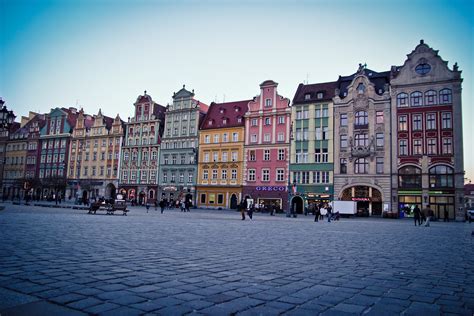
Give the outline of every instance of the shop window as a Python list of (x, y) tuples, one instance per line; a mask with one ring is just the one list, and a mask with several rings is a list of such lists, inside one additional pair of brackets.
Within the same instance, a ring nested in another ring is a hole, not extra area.
[(218, 197), (217, 204), (223, 204), (224, 199), (224, 195), (222, 194), (218, 194)]
[(430, 188), (452, 188), (454, 185), (454, 177), (453, 170), (450, 166), (438, 165), (440, 166), (432, 167), (429, 171), (429, 178)]
[(422, 180), (421, 169), (414, 166), (407, 166), (400, 168), (398, 171), (398, 184), (399, 188), (421, 188), (422, 186)]
[(206, 203), (206, 194), (201, 194), (200, 201), (203, 205), (204, 204)]

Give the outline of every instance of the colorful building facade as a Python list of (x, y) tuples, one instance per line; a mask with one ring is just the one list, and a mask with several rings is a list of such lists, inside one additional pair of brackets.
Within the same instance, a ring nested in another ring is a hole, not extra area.
[(15, 131), (9, 134), (9, 140), (6, 146), (5, 161), (3, 172), (4, 172), (3, 178), (4, 188), (3, 196), (7, 199), (24, 199), (25, 191), (26, 190), (25, 183), (26, 159), (28, 148), (28, 129), (23, 126), (19, 128)]
[(436, 52), (421, 40), (419, 45), (408, 55), (402, 67), (392, 67), (393, 78), (391, 79), (392, 97), (392, 129), (394, 153), (392, 167), (396, 175), (392, 182), (392, 199), (398, 212), (411, 213), (416, 204), (420, 207), (428, 205), (433, 209), (436, 218), (444, 218), (445, 214), (451, 219), (464, 220), (463, 196), (464, 180), (461, 86), (462, 82), (461, 73), (456, 63), (451, 70), (445, 61)]
[(147, 202), (153, 202), (157, 200), (159, 159), (161, 138), (163, 133), (165, 108), (152, 100), (151, 95), (145, 94), (139, 96), (134, 104), (134, 116), (129, 119), (125, 126), (125, 142), (122, 148), (122, 155), (120, 163), (120, 171), (119, 192), (128, 200), (136, 202), (141, 205)]
[(235, 209), (242, 198), (242, 189), (244, 158), (245, 122), (244, 116), (248, 109), (248, 105), (251, 100), (223, 103), (212, 103), (200, 126), (199, 143), (198, 175), (197, 184), (198, 207), (215, 208), (228, 208)]
[(290, 100), (277, 94), (278, 83), (268, 79), (260, 85), (260, 94), (248, 103), (248, 110), (245, 116), (245, 146), (242, 197), (253, 199), (255, 204), (262, 205), (268, 209), (274, 206), (278, 209), (287, 209), (288, 199), (289, 155), (291, 116)]
[(193, 204), (191, 205), (196, 205), (196, 182), (198, 162), (197, 160), (199, 139), (198, 136), (199, 125), (208, 110), (208, 106), (198, 100), (194, 99), (194, 89), (192, 92), (185, 89), (184, 84), (182, 89), (173, 95), (173, 103), (167, 106), (165, 117), (164, 133), (162, 138), (160, 155), (159, 184), (159, 198), (172, 201), (185, 199)]
[(291, 143), (291, 159), (290, 168), (291, 174), (290, 189), (291, 206), (296, 213), (302, 213), (310, 203), (324, 203), (333, 200), (334, 196), (333, 182), (334, 176), (333, 172), (334, 168), (333, 137), (333, 104), (332, 99), (337, 86), (336, 82), (314, 84), (300, 84), (294, 96), (292, 107), (292, 115), (293, 137)]
[(67, 166), (69, 159), (69, 144), (71, 137), (72, 131), (76, 123), (77, 111), (75, 108), (54, 108), (46, 117), (46, 121), (44, 126), (40, 131), (40, 153), (39, 178), (42, 184), (42, 198), (51, 199), (63, 199), (65, 195), (67, 171)]
[(339, 78), (334, 99), (334, 161), (336, 162), (334, 170), (334, 199), (346, 201), (356, 201), (358, 210), (368, 215), (381, 216), (392, 209), (391, 188), (391, 170), (392, 148), (390, 140), (391, 99), (389, 86), (390, 80), (390, 72), (376, 72), (366, 68), (365, 65), (359, 65), (358, 71), (353, 75)]
[(83, 200), (102, 197), (109, 199), (115, 199), (118, 184), (119, 164), (121, 147), (123, 140), (123, 123), (118, 114), (115, 119), (103, 115), (100, 109), (97, 115), (92, 116), (86, 114), (81, 110), (78, 115), (77, 121), (73, 132), (69, 150), (70, 154), (68, 168), (68, 187), (67, 198), (77, 200), (80, 198)]

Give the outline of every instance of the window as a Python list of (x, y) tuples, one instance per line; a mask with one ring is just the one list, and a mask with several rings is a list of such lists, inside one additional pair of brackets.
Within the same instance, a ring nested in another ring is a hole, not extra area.
[(232, 180), (236, 180), (237, 178), (237, 171), (236, 169), (232, 169), (231, 172), (231, 178)]
[(397, 95), (397, 107), (404, 107), (408, 106), (408, 101), (407, 103), (408, 98), (408, 94), (404, 93), (401, 93)]
[(141, 181), (142, 181), (146, 182), (148, 177), (146, 176), (148, 176), (148, 172), (146, 170), (142, 170), (141, 173)]
[(453, 153), (452, 142), (452, 138), (443, 138), (443, 146), (442, 153), (445, 154), (451, 154)]
[(207, 162), (205, 163), (209, 162), (209, 152), (205, 152), (204, 155), (204, 162)]
[(309, 113), (308, 108), (304, 108), (303, 111), (303, 119), (308, 119), (309, 117)]
[(340, 173), (343, 174), (347, 174), (347, 159), (345, 158), (341, 158), (340, 161)]
[(315, 118), (321, 118), (321, 109), (319, 108), (318, 107), (315, 111)]
[(422, 94), (422, 93), (418, 91), (411, 93), (410, 97), (411, 99), (411, 106), (421, 106), (423, 104), (422, 99), (423, 101)]
[(227, 170), (225, 169), (224, 168), (221, 172), (221, 179), (226, 180), (227, 178)]
[(341, 135), (340, 136), (340, 147), (343, 148), (347, 148), (348, 146), (348, 139), (347, 135), (343, 134)]
[(383, 147), (384, 145), (384, 134), (382, 133), (376, 133), (376, 147)]
[(361, 126), (362, 125), (367, 125), (368, 123), (368, 115), (366, 111), (357, 111), (355, 117), (355, 125)]
[(84, 167), (84, 171), (83, 174), (84, 176), (88, 176), (88, 167), (86, 167), (88, 166)]
[(407, 166), (400, 168), (398, 171), (398, 184), (399, 188), (421, 188), (422, 186), (422, 178), (421, 169), (413, 166)]
[(433, 105), (437, 103), (436, 96), (436, 91), (432, 90), (428, 90), (430, 91), (425, 92), (425, 105)]
[(296, 141), (301, 141), (302, 137), (301, 129), (299, 128), (297, 128), (296, 131)]
[(302, 117), (302, 112), (301, 111), (297, 111), (296, 114), (296, 119), (301, 119)]
[(311, 95), (308, 93), (307, 92), (304, 96), (305, 101), (306, 100), (310, 100), (311, 99)]
[(309, 172), (305, 171), (306, 172), (301, 172), (301, 183), (306, 184), (310, 183), (309, 182)]
[(425, 75), (430, 72), (431, 68), (431, 66), (427, 63), (423, 61), (423, 62), (417, 65), (415, 69), (416, 73), (417, 73), (421, 75)]
[(204, 138), (204, 143), (209, 144), (210, 142), (210, 135), (205, 135)]
[(285, 140), (284, 134), (283, 132), (279, 132), (277, 138), (278, 142), (284, 142)]
[(264, 150), (264, 155), (263, 160), (265, 161), (269, 161), (270, 159), (270, 150)]
[(218, 152), (213, 152), (213, 162), (218, 162)]
[(256, 159), (256, 155), (254, 150), (251, 150), (249, 153), (249, 161), (255, 161)]
[(413, 142), (413, 155), (422, 155), (423, 151), (422, 150), (422, 140), (420, 139), (414, 139)]
[(233, 142), (237, 142), (238, 140), (238, 133), (233, 133), (232, 136), (232, 140)]
[(315, 136), (316, 140), (322, 140), (322, 129), (321, 127), (317, 127), (315, 131)]
[(283, 181), (284, 181), (284, 171), (286, 170), (282, 169), (276, 169), (276, 181), (280, 182)]
[(255, 181), (256, 174), (256, 170), (254, 169), (249, 169), (248, 181)]
[(302, 157), (302, 161), (303, 163), (307, 163), (308, 161), (308, 154), (307, 150), (303, 150)]
[(340, 126), (347, 126), (348, 124), (348, 117), (346, 113), (341, 113), (340, 116)]
[(223, 135), (223, 142), (228, 142), (228, 135), (229, 134), (225, 133)]
[(227, 162), (228, 158), (228, 153), (226, 152), (222, 152), (222, 162)]
[(210, 193), (209, 196), (209, 204), (214, 204), (215, 202), (215, 195), (214, 193)]
[(224, 195), (222, 194), (218, 194), (217, 197), (217, 204), (223, 204), (224, 199)]
[(408, 130), (407, 121), (407, 116), (405, 115), (400, 115), (398, 119), (398, 130), (401, 131), (406, 131)]
[(156, 151), (152, 151), (152, 158), (150, 158), (154, 161), (156, 161), (157, 157), (157, 152)]
[(328, 138), (328, 127), (323, 127), (322, 132), (322, 140), (327, 140)]
[(358, 87), (357, 88), (358, 94), (363, 94), (365, 91), (365, 85), (363, 83), (359, 83)]
[(191, 173), (188, 173), (188, 183), (193, 183), (193, 173), (189, 172)]
[(407, 142), (407, 140), (400, 140), (399, 143), (399, 155), (402, 156), (408, 155)]
[(295, 161), (297, 163), (301, 163), (301, 150), (296, 150)]
[(264, 136), (264, 142), (270, 142), (270, 134), (269, 133), (265, 133)]
[(285, 122), (285, 117), (283, 116), (279, 116), (278, 119), (278, 124), (284, 124)]
[(266, 182), (270, 181), (270, 170), (268, 169), (262, 169), (262, 181)]
[(380, 174), (384, 173), (384, 158), (382, 157), (376, 157), (376, 173), (378, 174)]
[(440, 91), (439, 96), (439, 103), (442, 104), (448, 104), (452, 103), (452, 93), (450, 89), (444, 89)]
[(237, 159), (238, 153), (236, 152), (232, 152), (231, 154), (231, 158), (233, 162), (237, 161)]
[(442, 115), (442, 128), (445, 129), (450, 129), (452, 128), (451, 117), (451, 113), (449, 112), (443, 112)]
[(257, 126), (258, 123), (256, 122), (259, 121), (255, 118), (252, 118), (251, 121), (251, 126)]
[(272, 99), (266, 99), (265, 102), (265, 106), (267, 107), (271, 107), (272, 105)]
[(328, 117), (329, 116), (328, 112), (328, 108), (323, 108), (322, 111), (322, 117)]
[(180, 156), (180, 163), (182, 164), (186, 164), (186, 156), (182, 154)]
[(167, 172), (163, 172), (163, 183), (166, 183), (168, 179)]
[(366, 158), (360, 158), (356, 160), (355, 161), (355, 173), (358, 174), (364, 174), (368, 173), (368, 162)]
[(208, 180), (208, 170), (203, 170), (203, 178), (204, 180)]
[(321, 149), (319, 148), (315, 148), (315, 161), (316, 163), (320, 163), (321, 161)]
[(413, 131), (418, 131), (422, 130), (422, 115), (420, 114), (415, 114), (412, 116), (413, 124), (412, 122), (412, 127)]
[(172, 155), (172, 163), (173, 165), (177, 164), (177, 156), (176, 155)]
[(285, 149), (279, 149), (278, 152), (278, 160), (285, 160)]
[(271, 119), (268, 117), (266, 117), (264, 121), (264, 125), (271, 125)]
[(355, 137), (355, 145), (358, 146), (368, 146), (368, 134), (364, 133), (360, 134), (356, 134)]
[(435, 113), (428, 113), (426, 116), (426, 128), (427, 130), (431, 130), (436, 129), (436, 118)]
[(322, 179), (322, 183), (329, 183), (329, 172), (325, 171), (324, 171), (322, 172), (321, 173)]
[(322, 161), (323, 163), (328, 162), (328, 148), (322, 148)]
[(217, 179), (218, 171), (217, 169), (212, 169), (212, 178), (213, 180)]
[(429, 182), (430, 188), (450, 188), (454, 186), (454, 180), (453, 169), (447, 166), (440, 165), (435, 167), (434, 167), (429, 170)]
[(435, 138), (431, 138), (427, 139), (427, 154), (429, 155), (433, 155), (437, 154), (437, 139)]
[(214, 143), (219, 143), (219, 134), (215, 134), (214, 137)]
[[(303, 128), (303, 140), (306, 141), (308, 140), (308, 128)], [(324, 137), (323, 138), (324, 140)]]
[(323, 97), (323, 93), (322, 92), (318, 92), (317, 95), (317, 99), (322, 99)]

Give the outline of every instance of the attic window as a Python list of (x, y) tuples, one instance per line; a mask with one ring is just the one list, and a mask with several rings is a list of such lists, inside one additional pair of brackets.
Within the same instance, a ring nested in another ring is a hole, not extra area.
[(213, 124), (212, 120), (209, 120), (208, 123), (209, 126), (212, 126), (212, 122)]
[(238, 123), (241, 123), (242, 122), (242, 118), (240, 117), (237, 119)]
[(239, 107), (235, 107), (235, 112), (239, 112), (240, 110), (240, 108)]
[(322, 92), (318, 92), (317, 95), (317, 99), (322, 99), (323, 97), (323, 93)]
[(227, 124), (227, 119), (223, 119), (222, 123), (225, 125)]
[(359, 94), (363, 94), (365, 91), (365, 85), (363, 83), (359, 83), (358, 88), (357, 86), (357, 90)]
[(418, 73), (420, 75), (425, 75), (430, 72), (431, 68), (431, 67), (428, 63), (424, 62), (418, 64), (415, 69), (416, 73)]
[(311, 99), (311, 95), (308, 93), (304, 95), (304, 99), (306, 100), (310, 100)]
[(220, 109), (220, 113), (222, 114), (226, 111), (224, 109)]

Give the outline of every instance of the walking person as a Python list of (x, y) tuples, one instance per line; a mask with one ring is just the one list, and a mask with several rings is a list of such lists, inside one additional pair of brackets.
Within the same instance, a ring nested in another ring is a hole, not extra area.
[(251, 204), (249, 208), (247, 214), (248, 212), (248, 218), (249, 216), (250, 220), (253, 220), (253, 214), (255, 210), (255, 204)]
[(274, 216), (275, 210), (276, 212), (276, 206), (274, 202), (271, 207), (270, 216)]
[(190, 200), (186, 200), (185, 203), (185, 212), (190, 212), (191, 201)]
[(242, 199), (239, 205), (238, 206), (239, 210), (241, 214), (242, 220), (245, 220), (245, 213), (247, 206), (245, 199)]
[(430, 225), (430, 221), (432, 217), (434, 214), (433, 210), (431, 209), (429, 205), (425, 205), (427, 206), (423, 209), (423, 213), (426, 218), (426, 221), (424, 225), (425, 227), (429, 227)]
[(449, 222), (449, 213), (447, 209), (445, 209), (444, 212), (444, 222)]
[(327, 213), (327, 221), (330, 222), (331, 222), (331, 216), (332, 218), (331, 209), (326, 205), (325, 204), (325, 209)]
[(163, 214), (166, 204), (167, 204), (164, 199), (162, 199), (159, 204), (161, 212), (161, 214)]
[(414, 213), (414, 217), (415, 227), (417, 224), (418, 221), (418, 226), (421, 226), (421, 211), (419, 207), (417, 206), (419, 205), (415, 205), (415, 207), (413, 211)]

